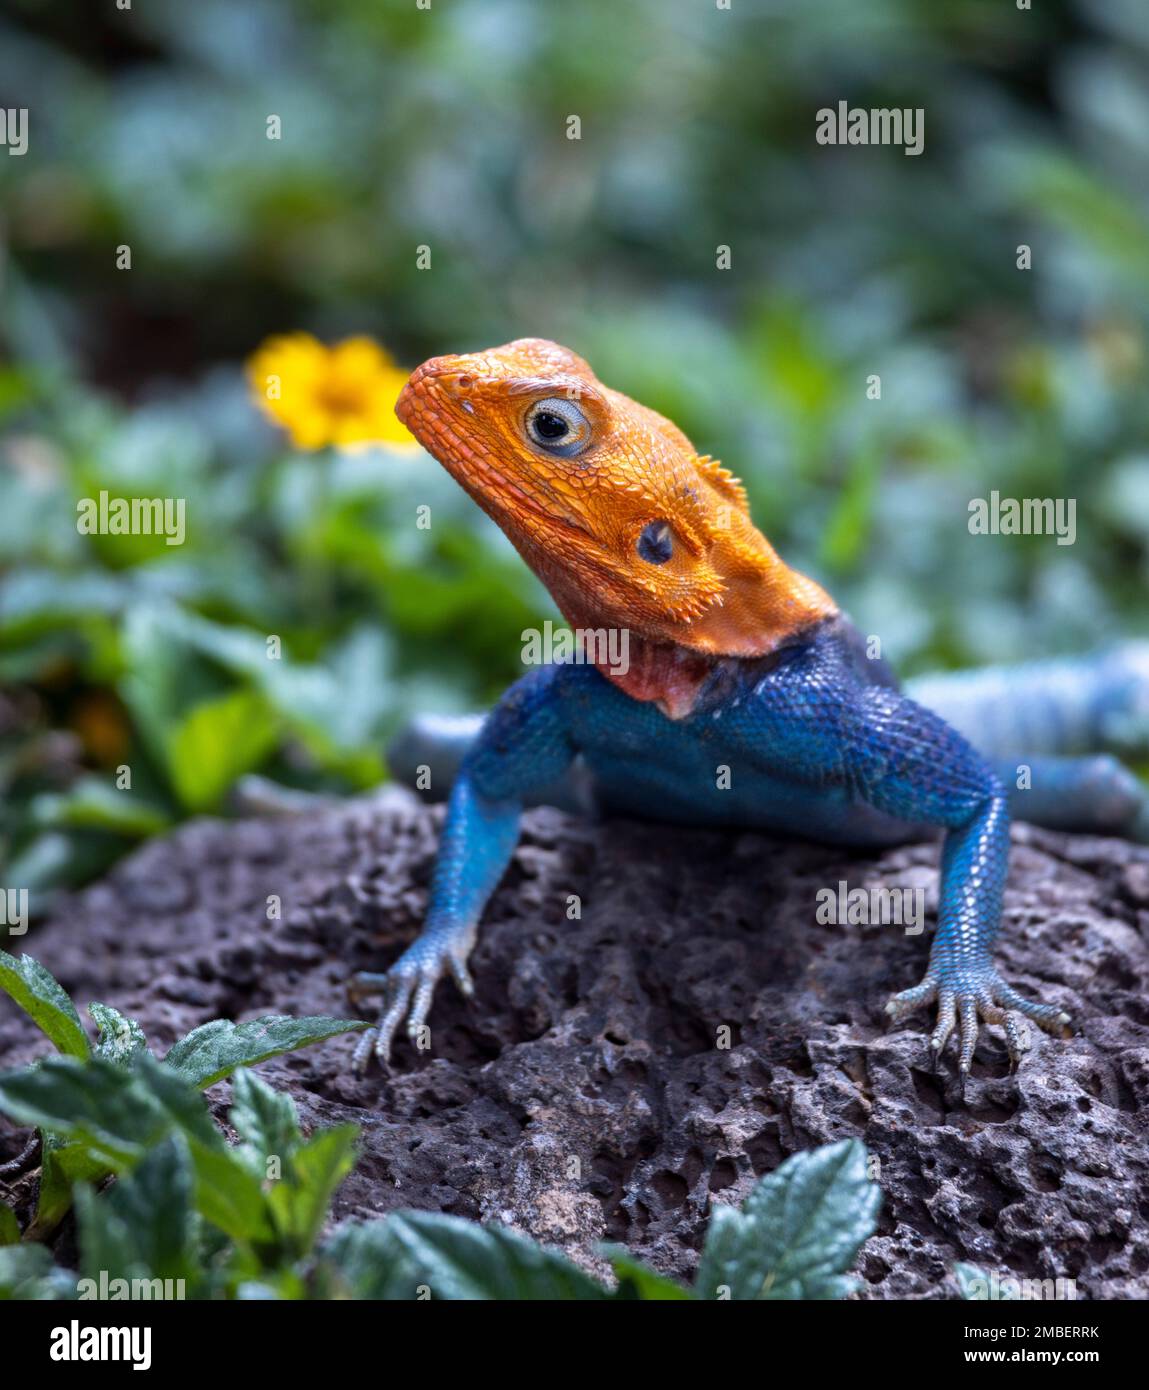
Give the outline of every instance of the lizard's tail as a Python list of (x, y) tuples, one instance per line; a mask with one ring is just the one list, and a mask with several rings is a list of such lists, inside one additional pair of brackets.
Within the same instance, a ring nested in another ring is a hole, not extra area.
[(485, 717), (481, 712), (458, 715), (427, 714), (416, 716), (396, 734), (387, 749), (387, 759), (391, 775), (402, 784), (418, 789), (426, 801), (445, 801), (457, 776), (462, 759), (477, 737)]
[(1009, 794), (1014, 817), (1050, 828), (1118, 835), (1149, 842), (1149, 794), (1137, 777), (1114, 756), (1143, 757), (1149, 752), (1149, 643), (1131, 643), (1089, 657), (1053, 660), (946, 675), (929, 676), (907, 683), (907, 694), (943, 717), (990, 759)]
[(982, 752), (993, 759), (1024, 755), (1070, 755), (1105, 752), (1131, 757), (1149, 753), (1149, 642), (1134, 642), (1086, 657), (1045, 660), (1013, 666), (924, 676), (906, 683), (906, 693), (944, 718)]

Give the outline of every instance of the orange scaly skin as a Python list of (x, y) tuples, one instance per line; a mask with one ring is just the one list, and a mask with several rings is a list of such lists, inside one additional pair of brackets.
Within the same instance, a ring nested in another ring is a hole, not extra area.
[[(698, 454), (683, 433), (665, 417), (598, 382), (585, 360), (546, 339), (523, 339), (482, 353), (434, 358), (416, 370), (397, 402), (398, 418), (496, 521), (549, 590), (574, 628), (626, 629), (631, 637), (631, 670), (610, 678), (637, 699), (654, 700), (675, 719), (689, 713), (699, 686), (718, 657), (758, 657), (774, 651), (787, 637), (838, 611), (821, 587), (784, 564), (751, 520), (744, 488), (718, 461)], [(529, 441), (523, 423), (531, 406), (554, 397), (576, 403), (590, 424), (590, 444), (574, 458), (555, 457)], [(658, 519), (670, 526), (671, 558), (659, 566), (640, 559), (636, 546), (642, 529)]]

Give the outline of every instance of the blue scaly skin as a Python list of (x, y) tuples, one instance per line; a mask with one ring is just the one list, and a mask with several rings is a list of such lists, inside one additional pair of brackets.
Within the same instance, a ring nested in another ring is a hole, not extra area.
[[(992, 959), (1007, 874), (1011, 796), (1036, 821), (1129, 832), (1145, 821), (1145, 799), (1135, 779), (1111, 759), (1061, 757), (1058, 749), (1097, 746), (1115, 727), (1145, 737), (1148, 673), (1143, 648), (1063, 666), (1061, 684), (989, 673), (981, 681), (942, 677), (921, 687), (932, 705), (952, 704), (969, 726), (983, 730), (988, 759), (938, 713), (901, 692), (885, 663), (867, 659), (860, 637), (819, 590), (801, 588), (800, 614), (786, 631), (776, 620), (789, 601), (771, 553), (761, 561), (769, 597), (753, 589), (748, 612), (718, 615), (714, 629), (700, 637), (694, 619), (647, 617), (637, 635), (639, 672), (623, 681), (591, 664), (554, 664), (533, 669), (509, 689), (478, 732), (444, 741), (446, 763), (464, 747), (453, 783), (424, 931), (386, 973), (356, 976), (353, 994), (384, 996), (378, 1023), (358, 1044), (354, 1065), (388, 1057), (393, 1035), (405, 1018), (413, 1037), (424, 1027), (438, 980), (449, 972), (465, 995), (473, 992), (467, 964), (483, 910), (515, 850), (523, 807), (562, 788), (577, 762), (604, 811), (688, 824), (753, 827), (848, 845), (879, 847), (943, 832), (938, 920), (926, 974), (919, 985), (893, 996), (885, 1007), (895, 1022), (925, 1004), (937, 1004), (930, 1044), (936, 1059), (956, 1027), (963, 1080), (972, 1063), (980, 1020), (1003, 1028), (1014, 1062), (1029, 1045), (1021, 1014), (1051, 1033), (1065, 1035), (1071, 1020), (1058, 1004), (1026, 1000), (998, 974)], [(586, 611), (515, 527), (515, 517), (489, 503), (489, 482), (475, 483), (473, 451), (459, 444), (466, 417), (450, 415), (446, 431), (438, 429), (451, 401), (460, 399), (467, 416), (494, 411), (503, 394), (477, 395), (475, 383), (493, 382), (513, 399), (569, 399), (579, 376), (569, 356), (524, 374), (522, 344), (469, 358), (435, 359), (413, 376), (399, 412), (413, 430), (499, 520), (575, 622)], [(1010, 737), (1038, 728), (1033, 791), (1016, 790), (1016, 761), (993, 733), (1002, 679), (1016, 696), (1006, 730)], [(636, 541), (638, 557), (662, 565), (669, 546), (646, 522)], [(669, 511), (683, 479), (677, 472), (670, 495), (648, 493), (637, 520)], [(772, 624), (771, 637), (756, 651), (724, 652)], [(584, 393), (576, 397), (593, 426), (602, 429), (600, 401)], [(531, 486), (542, 463), (531, 453), (515, 487)], [(741, 538), (726, 571), (738, 576), (745, 561)], [(711, 535), (707, 556), (721, 555), (722, 538)], [(499, 468), (516, 441), (502, 437)], [(601, 593), (595, 616), (613, 617)]]

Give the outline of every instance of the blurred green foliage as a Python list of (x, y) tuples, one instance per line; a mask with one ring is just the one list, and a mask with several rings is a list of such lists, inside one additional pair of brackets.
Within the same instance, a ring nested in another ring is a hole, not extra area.
[[(384, 737), (411, 709), (487, 702), (518, 671), (519, 632), (551, 607), (501, 536), (426, 457), (375, 452), (338, 458), (293, 455), (247, 401), (241, 361), (268, 333), (306, 328), (326, 339), (370, 332), (406, 363), (532, 333), (578, 349), (608, 382), (662, 410), (746, 479), (760, 524), (787, 556), (825, 582), (904, 670), (1079, 649), (1144, 626), (1143, 597), (1149, 554), (1149, 11), (1140, 0), (1084, 0), (1020, 10), (1006, 0), (735, 0), (727, 12), (708, 0), (585, 0), (565, 5), (499, 0), (201, 0), (93, 7), (83, 17), (39, 0), (6, 0), (0, 7), (0, 106), (29, 108), (29, 152), (0, 159), (4, 368), (0, 369), (0, 843), (8, 881), (33, 886), (85, 875), (126, 844), (188, 813), (219, 809), (235, 776), (257, 768), (297, 785), (357, 789), (384, 777)], [(75, 502), (99, 493), (188, 498), (188, 543), (77, 534)], [(1007, 496), (1075, 496), (1078, 542), (969, 536), (967, 502), (995, 488)], [(925, 152), (816, 145), (814, 113), (837, 103), (925, 108)], [(132, 766), (131, 794), (113, 785), (120, 764)], [(416, 530), (415, 506), (427, 503), (435, 525)], [(283, 661), (267, 661), (267, 636), (282, 639)], [(881, 374), (882, 400), (866, 399), (869, 374)], [(1032, 246), (1033, 270), (1016, 267), (1020, 244)], [(566, 139), (568, 115), (581, 117), (582, 140)], [(265, 138), (270, 114), (282, 118), (282, 140)], [(416, 269), (417, 246), (431, 247), (431, 269)]]

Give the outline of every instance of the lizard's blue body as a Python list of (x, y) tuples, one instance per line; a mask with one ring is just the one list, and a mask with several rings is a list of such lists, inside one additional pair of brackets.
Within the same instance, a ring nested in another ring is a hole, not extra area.
[[(1103, 743), (1115, 728), (1144, 733), (1145, 669), (1141, 649), (1125, 648), (1110, 657), (1046, 667), (1043, 680), (993, 673), (921, 683), (932, 704), (953, 707), (975, 729), (988, 758), (935, 712), (901, 692), (885, 664), (868, 660), (850, 624), (836, 617), (798, 636), (769, 658), (719, 662), (689, 716), (676, 720), (623, 692), (591, 665), (553, 665), (532, 670), (508, 690), (462, 758), (453, 786), (425, 930), (386, 976), (363, 976), (362, 987), (387, 994), (377, 1044), (384, 1052), (399, 1021), (409, 1012), (413, 1032), (424, 1022), (435, 983), (445, 967), (469, 990), (466, 962), (482, 912), (516, 845), (520, 810), (564, 777), (577, 757), (585, 764), (597, 803), (607, 811), (695, 824), (751, 826), (864, 847), (895, 843), (939, 829), (944, 832), (937, 932), (924, 982), (890, 1001), (894, 1017), (936, 998), (940, 1017), (931, 1041), (938, 1051), (957, 1022), (961, 1027), (961, 1069), (969, 1070), (979, 1017), (1004, 1026), (1015, 1058), (1025, 1046), (1024, 1033), (1005, 1010), (1016, 1010), (1055, 1032), (1069, 1022), (1057, 1005), (1028, 1002), (998, 976), (990, 955), (999, 927), (1009, 848), (1010, 801), (1026, 819), (1076, 828), (1134, 834), (1145, 801), (1137, 781), (1112, 759), (1058, 757), (1059, 743), (1074, 750)], [(1032, 725), (1041, 757), (1007, 759), (997, 699), (1011, 695), (1005, 734), (1016, 737)], [(1032, 786), (1018, 791), (1018, 766), (1029, 766)]]

